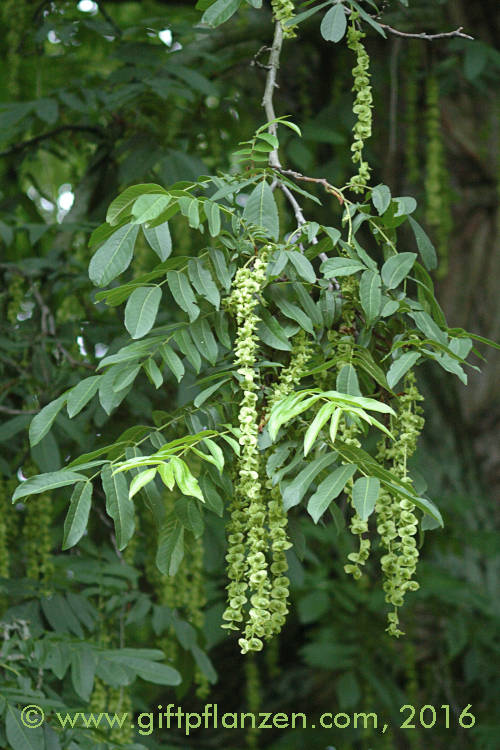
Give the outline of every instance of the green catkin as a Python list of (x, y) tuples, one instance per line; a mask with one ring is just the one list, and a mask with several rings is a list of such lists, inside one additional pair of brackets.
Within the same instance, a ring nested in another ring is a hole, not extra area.
[(452, 224), (452, 220), (450, 208), (450, 188), (449, 175), (446, 167), (441, 125), (439, 101), (439, 84), (435, 75), (429, 75), (426, 84), (426, 133), (427, 137), (425, 183), (426, 205), (426, 222), (434, 232), (440, 262), (439, 275), (443, 276), (447, 273), (448, 259), (448, 242)]
[(266, 648), (265, 654), (267, 673), (270, 680), (273, 680), (279, 676), (281, 672), (280, 659), (280, 641), (279, 637), (274, 637)]
[[(256, 330), (260, 319), (254, 310), (259, 303), (257, 295), (264, 286), (270, 246), (266, 246), (251, 264), (237, 270), (233, 288), (226, 307), (235, 314), (238, 328), (235, 345), (235, 358), (238, 374), (242, 376), (243, 395), (240, 403), (239, 418), (241, 454), (239, 460), (238, 477), (228, 530), (228, 551), (226, 557), (228, 565), (228, 605), (222, 617), (226, 620), (222, 627), (238, 630), (238, 622), (243, 622), (243, 607), (249, 600), (251, 605), (243, 637), (238, 640), (242, 653), (261, 650), (263, 646), (262, 638), (268, 635), (270, 627), (270, 586), (266, 556), (265, 504), (260, 479), (260, 461), (258, 443), (257, 385), (255, 367), (258, 343)], [(248, 550), (245, 562), (245, 542)]]
[[(0, 478), (0, 578), (8, 579), (10, 571), (10, 559), (8, 537), (8, 531), (6, 519), (11, 512), (9, 505), (9, 500), (7, 486), (6, 482)], [(4, 595), (0, 595), (0, 618), (8, 606), (8, 600)]]
[(7, 30), (6, 35), (6, 44), (7, 50), (5, 64), (5, 70), (7, 74), (7, 88), (12, 99), (18, 99), (20, 94), (20, 85), (19, 81), (21, 61), (22, 57), (19, 47), (23, 40), (24, 20), (24, 3), (20, 0), (4, 0), (3, 7), (3, 27)]
[(406, 177), (409, 183), (415, 185), (419, 181), (420, 171), (420, 162), (418, 152), (418, 137), (419, 127), (418, 96), (419, 92), (418, 79), (418, 71), (420, 44), (410, 41), (408, 50), (405, 86), (406, 107), (405, 110), (405, 147)]
[[(204, 623), (204, 609), (206, 602), (204, 571), (204, 565), (203, 561), (204, 553), (203, 537), (199, 537), (195, 542), (191, 549), (190, 570), (190, 579), (188, 583), (189, 598), (186, 604), (187, 618), (192, 625), (200, 631)], [(207, 678), (198, 667), (195, 669), (194, 680), (196, 687), (196, 694), (198, 698), (203, 699), (209, 695), (210, 691), (210, 684)]]
[(105, 712), (108, 708), (108, 696), (107, 689), (103, 681), (96, 677), (94, 683), (89, 706), (89, 712), (96, 714)]
[[(419, 554), (415, 537), (418, 527), (418, 520), (415, 514), (415, 506), (411, 501), (394, 496), (382, 488), (375, 507), (377, 522), (377, 531), (380, 536), (382, 546), (387, 550), (381, 559), (382, 576), (386, 602), (393, 605), (393, 611), (388, 613), (388, 634), (398, 637), (404, 633), (399, 628), (398, 610), (403, 605), (406, 592), (417, 590), (419, 586), (414, 577)], [(424, 421), (419, 403), (423, 398), (417, 388), (414, 372), (406, 374), (404, 385), (404, 392), (399, 398), (397, 417), (391, 420), (391, 430), (396, 440), (389, 446), (385, 438), (380, 442), (377, 457), (378, 461), (386, 461), (395, 475), (404, 482), (411, 483), (407, 473), (407, 462), (416, 449), (417, 441), (423, 427)]]
[[(346, 365), (351, 364), (354, 344), (354, 335), (356, 302), (359, 296), (359, 283), (351, 277), (341, 279), (341, 290), (343, 301), (340, 326), (338, 331), (328, 331), (328, 339), (333, 346), (337, 373)], [(369, 557), (371, 545), (370, 540), (362, 535), (368, 533), (368, 521), (361, 518), (355, 509), (350, 522), (350, 532), (359, 538), (358, 552), (350, 552), (347, 556), (350, 562), (344, 565), (344, 571), (358, 580), (362, 575), (361, 566), (365, 565)], [(361, 448), (361, 443), (358, 437), (360, 429), (352, 418), (344, 416), (339, 425), (338, 436), (341, 441), (356, 448)], [(344, 489), (348, 504), (353, 508), (352, 497), (353, 480), (349, 479)]]
[[(419, 705), (419, 691), (418, 678), (416, 664), (416, 650), (412, 641), (408, 638), (404, 640), (403, 651), (403, 659), (404, 661), (406, 682), (405, 689), (405, 697), (408, 703), (414, 706)], [(418, 750), (421, 746), (418, 733), (412, 732), (409, 737), (409, 745), (412, 750)]]
[[(262, 687), (259, 672), (255, 655), (251, 654), (245, 661), (244, 669), (245, 671), (246, 695), (246, 699), (248, 711), (256, 717), (259, 715), (262, 704)], [(250, 727), (247, 732), (246, 739), (246, 743), (249, 750), (257, 750), (259, 729), (256, 727)]]
[[(269, 493), (268, 518), (269, 537), (271, 553), (271, 562), (270, 569), (271, 575), (270, 608), (271, 612), (270, 635), (275, 635), (280, 632), (285, 622), (288, 611), (289, 581), (287, 574), (288, 564), (285, 552), (293, 545), (288, 539), (286, 529), (288, 521), (288, 517), (283, 505), (283, 501), (279, 485), (273, 486), (272, 479), (268, 478), (265, 482), (265, 486)], [(289, 365), (282, 369), (279, 379), (268, 400), (268, 412), (277, 402), (290, 394), (299, 380), (312, 353), (312, 347), (304, 330), (299, 332), (293, 342)]]
[[(358, 551), (349, 553), (347, 557), (350, 562), (344, 565), (344, 571), (355, 579), (361, 578), (362, 574), (361, 566), (365, 565), (369, 557), (371, 543), (369, 539), (362, 536), (368, 532), (368, 521), (361, 518), (356, 510), (354, 512), (350, 522), (350, 530), (353, 535), (358, 536), (359, 542)], [(344, 417), (339, 426), (338, 435), (342, 442), (357, 448), (361, 447), (361, 443), (358, 438), (359, 430), (358, 426), (353, 422), (348, 425)], [(344, 491), (349, 505), (353, 508), (352, 497), (353, 480), (351, 478), (345, 486)]]
[(361, 40), (366, 36), (363, 32), (356, 28), (357, 13), (352, 13), (347, 35), (347, 46), (356, 54), (356, 64), (352, 70), (354, 82), (352, 89), (356, 94), (352, 112), (358, 117), (353, 128), (353, 135), (354, 139), (351, 147), (353, 164), (358, 164), (358, 173), (351, 178), (350, 184), (354, 193), (363, 193), (369, 181), (371, 168), (367, 162), (363, 160), (363, 150), (365, 142), (372, 134), (372, 115), (373, 99), (371, 91), (369, 67), (370, 63), (370, 58)]
[(54, 569), (51, 552), (52, 544), (50, 532), (52, 517), (52, 503), (49, 495), (42, 495), (27, 504), (23, 532), (23, 536), (26, 558), (26, 576), (30, 579), (42, 583), (46, 595), (50, 593), (51, 585)]
[[(118, 688), (109, 688), (108, 695), (108, 703), (107, 712), (111, 715), (115, 714), (120, 715), (126, 714), (130, 716), (132, 712), (132, 703), (130, 693), (128, 687), (122, 687)], [(110, 740), (120, 745), (125, 745), (131, 742), (133, 738), (133, 733), (131, 721), (125, 720), (120, 727), (113, 727), (110, 733)]]
[(281, 23), (284, 38), (292, 38), (296, 36), (296, 25), (284, 25), (293, 19), (295, 14), (294, 4), (293, 0), (271, 0), (274, 20)]
[(13, 325), (17, 325), (17, 317), (22, 309), (22, 303), (25, 295), (24, 280), (20, 275), (15, 275), (11, 280), (8, 287), (8, 293), (7, 320)]

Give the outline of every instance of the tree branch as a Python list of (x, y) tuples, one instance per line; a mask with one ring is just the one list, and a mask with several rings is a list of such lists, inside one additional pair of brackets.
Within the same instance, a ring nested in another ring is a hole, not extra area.
[(274, 169), (280, 173), (301, 181), (305, 181), (322, 185), (327, 192), (334, 195), (342, 206), (345, 201), (340, 191), (332, 185), (324, 178), (316, 178), (303, 175), (293, 170), (288, 169), (284, 169), (280, 166), (273, 166)]
[[(283, 34), (280, 21), (275, 22), (275, 29), (273, 41), (269, 58), (268, 71), (262, 104), (264, 108), (268, 123), (276, 118), (273, 102), (274, 89), (277, 85), (276, 80), (283, 40)], [(274, 149), (269, 155), (269, 165), (274, 168), (280, 169), (281, 167), (277, 149)], [(268, 132), (276, 137), (277, 131), (277, 123), (273, 123), (269, 125)]]
[[(274, 90), (277, 85), (276, 81), (283, 41), (283, 33), (280, 20), (275, 23), (274, 36), (269, 58), (267, 69), (266, 85), (262, 102), (266, 115), (267, 121), (271, 123), (268, 128), (269, 133), (276, 136), (277, 132), (277, 123), (272, 122), (276, 117), (273, 100)], [(299, 179), (322, 183), (327, 191), (335, 194), (341, 204), (343, 199), (340, 193), (324, 179), (307, 178), (292, 170), (286, 170), (282, 168), (277, 147), (269, 155), (269, 166), (281, 174), (287, 174)], [(277, 180), (277, 185), (292, 206), (299, 230), (306, 222), (302, 209), (292, 192), (283, 182)], [(329, 258), (325, 253), (320, 253), (319, 257), (324, 261)], [(313, 237), (312, 244), (318, 244), (317, 238)], [(262, 47), (254, 58), (254, 64), (261, 51)]]
[(122, 37), (123, 33), (120, 28), (109, 14), (105, 8), (102, 0), (100, 0), (97, 2), (99, 11), (108, 23), (113, 29), (116, 35), (120, 38)]
[[(304, 217), (302, 209), (300, 205), (293, 194), (287, 186), (281, 182), (277, 184), (293, 208), (298, 227), (298, 229), (293, 232), (288, 241), (290, 241), (303, 225), (307, 223)], [(333, 285), (339, 291), (340, 286), (334, 277), (329, 283), (329, 288), (333, 289)], [(328, 255), (320, 251), (319, 256), (323, 262), (328, 260)], [(318, 244), (317, 237), (312, 237), (312, 244), (314, 245)]]
[(22, 410), (14, 409), (0, 405), (0, 413), (4, 413), (10, 415), (24, 415), (22, 414), (33, 415), (39, 412), (36, 410)]
[(376, 22), (384, 29), (390, 33), (399, 37), (421, 39), (427, 41), (431, 41), (448, 38), (462, 38), (470, 40), (475, 38), (463, 32), (463, 27), (459, 27), (458, 29), (452, 31), (433, 34), (429, 34), (425, 32), (415, 33), (401, 31), (378, 21)]
[(65, 131), (74, 132), (89, 132), (101, 136), (105, 135), (104, 131), (100, 128), (94, 126), (72, 125), (64, 125), (47, 132), (39, 135), (15, 145), (0, 153), (0, 157), (5, 157), (22, 151), (35, 145), (44, 140), (49, 139)]

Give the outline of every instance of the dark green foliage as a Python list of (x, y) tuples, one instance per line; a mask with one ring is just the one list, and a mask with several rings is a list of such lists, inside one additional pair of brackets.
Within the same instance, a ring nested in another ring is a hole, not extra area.
[[(489, 42), (496, 10), (489, 7), (487, 24), (462, 8), (477, 43), (461, 38), (415, 42), (409, 61), (382, 23), (408, 31), (444, 32), (454, 28), (453, 3), (393, 2), (379, 18), (371, 1), (296, 7), (288, 0), (266, 7), (256, 0), (187, 4), (103, 2), (87, 13), (75, 2), (5, 3), (0, 118), (0, 276), (0, 682), (0, 745), (15, 748), (242, 747), (244, 732), (208, 728), (187, 739), (183, 732), (71, 729), (52, 721), (42, 729), (23, 729), (19, 709), (30, 703), (46, 711), (153, 711), (172, 702), (194, 712), (210, 701), (222, 711), (304, 711), (313, 721), (322, 712), (376, 711), (391, 730), (287, 729), (246, 733), (249, 747), (376, 748), (462, 747), (494, 748), (499, 729), (495, 718), (498, 555), (490, 467), (480, 463), (481, 442), (472, 435), (473, 414), (487, 436), (494, 399), (463, 415), (491, 371), (476, 351), (494, 333), (482, 308), (478, 319), (457, 315), (447, 286), (434, 292), (435, 248), (447, 248), (452, 272), (454, 244), (450, 205), (470, 178), (448, 158), (451, 177), (444, 172), (448, 130), (439, 131), (438, 106), (478, 101), (493, 123), (489, 101), (500, 77), (499, 54)], [(380, 564), (388, 531), (376, 531), (389, 501), (396, 510), (400, 549), (420, 565), (382, 566), (385, 590), (397, 604), (405, 569), (416, 581), (398, 618), (405, 637), (389, 638)], [(273, 16), (282, 20), (285, 39), (274, 97), (277, 122), (266, 123), (261, 101), (269, 71), (262, 46), (272, 44)], [(405, 705), (434, 705), (439, 716), (433, 729), (400, 730)], [(423, 112), (427, 80), (433, 80), (431, 120), (440, 164), (428, 144)], [(421, 422), (413, 377), (416, 368), (427, 426), (413, 456)], [(476, 259), (470, 275), (481, 296), (489, 272)], [(466, 311), (474, 304), (451, 275), (452, 296)], [(469, 731), (459, 727), (458, 718), (469, 703), (477, 722)], [(241, 628), (241, 650), (265, 650), (241, 657), (230, 627)], [(362, 171), (353, 179), (352, 129)], [(442, 704), (450, 704), (450, 727), (446, 729)], [(227, 575), (233, 600), (225, 615)], [(492, 202), (477, 191), (480, 212)], [(398, 167), (406, 150), (411, 174)], [(494, 179), (486, 168), (485, 196)], [(461, 391), (469, 376), (472, 397)]]

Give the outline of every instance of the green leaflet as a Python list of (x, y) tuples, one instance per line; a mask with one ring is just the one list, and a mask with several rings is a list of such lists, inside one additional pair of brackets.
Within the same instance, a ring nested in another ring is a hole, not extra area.
[[(45, 741), (42, 726), (34, 726), (26, 725), (26, 721), (19, 710), (13, 705), (9, 703), (6, 708), (5, 723), (6, 736), (9, 743), (9, 747), (13, 750), (44, 750), (45, 746)], [(36, 718), (34, 714), (30, 714), (34, 718)], [(42, 716), (41, 712), (38, 717)]]
[(29, 435), (30, 445), (33, 446), (40, 442), (44, 436), (48, 433), (54, 421), (66, 402), (67, 395), (65, 394), (51, 402), (41, 409), (39, 413), (32, 419), (29, 429)]
[(204, 13), (201, 19), (202, 23), (206, 24), (215, 28), (228, 20), (238, 9), (241, 3), (241, 0), (216, 0)]
[(158, 545), (156, 557), (156, 564), (161, 573), (172, 576), (177, 572), (184, 555), (184, 528), (181, 523), (176, 519), (173, 523), (171, 518), (168, 518), (160, 529), (158, 537)]
[(157, 472), (157, 468), (151, 468), (140, 472), (134, 476), (130, 484), (129, 493), (129, 498), (132, 499), (134, 495), (153, 480)]
[(371, 198), (372, 198), (372, 202), (379, 215), (384, 214), (391, 202), (391, 194), (390, 189), (385, 184), (380, 184), (373, 188)]
[(335, 410), (336, 408), (335, 404), (330, 403), (326, 403), (321, 406), (316, 415), (306, 432), (304, 439), (304, 456), (307, 456), (311, 448), (315, 442), (319, 433)]
[(422, 228), (419, 223), (410, 216), (409, 215), (408, 220), (413, 231), (417, 245), (419, 251), (425, 266), (429, 270), (434, 270), (437, 266), (437, 255), (433, 244), (428, 236)]
[(127, 482), (123, 473), (113, 473), (114, 469), (111, 465), (107, 465), (102, 470), (101, 475), (103, 487), (106, 497), (106, 510), (108, 514), (114, 521), (116, 541), (119, 550), (124, 549), (132, 537), (135, 530), (134, 507), (133, 503), (129, 498)]
[[(133, 383), (139, 373), (141, 368), (140, 365), (132, 365), (124, 367), (116, 365), (109, 372), (115, 372), (115, 377), (112, 381), (112, 389), (115, 393), (123, 390)], [(104, 375), (102, 382), (104, 381)]]
[(194, 344), (190, 334), (186, 328), (182, 327), (174, 333), (174, 339), (182, 352), (187, 358), (197, 373), (199, 373), (201, 368), (201, 357), (197, 349)]
[(113, 200), (109, 206), (106, 217), (106, 222), (112, 225), (116, 225), (131, 215), (132, 211), (132, 207), (139, 197), (143, 195), (153, 194), (166, 195), (165, 189), (159, 185), (150, 183), (148, 184), (142, 184), (129, 187)]
[(194, 402), (194, 406), (198, 408), (214, 393), (223, 385), (231, 379), (226, 377), (222, 380), (210, 386), (203, 390), (195, 397)]
[(204, 528), (203, 518), (197, 503), (185, 497), (181, 497), (176, 500), (174, 510), (175, 514), (185, 528), (193, 534), (195, 538), (199, 538), (203, 534)]
[(150, 381), (155, 387), (156, 389), (160, 388), (163, 383), (163, 376), (158, 366), (153, 358), (149, 358), (144, 362), (143, 367)]
[(77, 649), (72, 651), (71, 656), (71, 678), (73, 687), (75, 691), (83, 700), (88, 701), (92, 691), (97, 664), (97, 655), (89, 644), (84, 643)]
[(187, 465), (183, 460), (175, 456), (172, 456), (171, 461), (173, 468), (174, 477), (178, 487), (183, 494), (195, 497), (204, 503), (204, 498), (198, 482), (192, 474)]
[(104, 286), (126, 270), (130, 264), (132, 258), (139, 227), (131, 224), (126, 224), (114, 232), (96, 252), (93, 256), (90, 262), (88, 271), (91, 281), (98, 286)]
[(448, 336), (436, 323), (428, 313), (416, 311), (418, 312), (410, 312), (409, 315), (414, 321), (417, 326), (424, 334), (428, 338), (438, 343), (446, 346), (448, 341)]
[(311, 320), (315, 327), (322, 327), (324, 323), (321, 311), (319, 307), (311, 298), (310, 294), (305, 288), (303, 283), (299, 282), (293, 282), (291, 285), (293, 291), (302, 308)]
[(210, 452), (220, 473), (222, 473), (224, 466), (225, 461), (223, 453), (220, 447), (212, 439), (207, 437), (203, 439), (203, 442)]
[(326, 41), (331, 41), (335, 43), (339, 42), (345, 34), (347, 26), (347, 22), (345, 10), (342, 4), (340, 3), (335, 5), (327, 11), (321, 22), (320, 29), (321, 34)]
[(329, 431), (330, 439), (333, 445), (335, 444), (336, 437), (338, 429), (339, 422), (342, 415), (342, 410), (340, 407), (336, 407), (331, 420), (330, 427)]
[(375, 477), (359, 477), (353, 485), (352, 494), (352, 501), (355, 509), (362, 520), (367, 520), (373, 511), (380, 491), (380, 481)]
[(397, 287), (409, 273), (415, 262), (417, 255), (414, 253), (405, 252), (391, 257), (383, 264), (381, 272), (382, 281), (389, 290)]
[(209, 228), (209, 232), (212, 237), (216, 237), (220, 233), (221, 225), (220, 213), (220, 209), (218, 204), (210, 200), (206, 200), (203, 204), (203, 206), (207, 219)]
[(164, 362), (174, 375), (178, 382), (180, 382), (184, 374), (185, 370), (181, 360), (173, 349), (166, 343), (160, 346), (159, 352)]
[(16, 489), (12, 498), (13, 503), (20, 498), (49, 491), (61, 487), (71, 485), (80, 480), (87, 480), (86, 476), (80, 473), (66, 470), (59, 470), (61, 471), (50, 472), (34, 476), (21, 483)]
[(218, 339), (222, 345), (228, 349), (231, 349), (232, 345), (230, 336), (229, 335), (229, 323), (228, 318), (226, 314), (222, 312), (217, 312), (214, 317), (214, 326)]
[(174, 686), (179, 685), (182, 681), (181, 676), (178, 671), (163, 663), (164, 655), (162, 650), (122, 648), (115, 650), (111, 650), (102, 652), (103, 657), (114, 665), (121, 665), (130, 670), (138, 676), (145, 680), (156, 684)]
[(309, 487), (319, 473), (333, 462), (338, 456), (337, 452), (333, 451), (316, 459), (311, 462), (289, 483), (282, 490), (283, 504), (286, 511), (299, 504), (307, 491)]
[(322, 3), (298, 14), (293, 16), (290, 20), (285, 23), (285, 27), (298, 24), (310, 17), (321, 9), (331, 4), (331, 0), (327, 0), (327, 2)]
[(224, 502), (214, 484), (208, 475), (203, 475), (199, 481), (205, 500), (206, 507), (217, 515), (222, 518), (224, 510)]
[(291, 302), (283, 296), (275, 295), (275, 302), (282, 313), (287, 317), (297, 322), (305, 330), (311, 334), (314, 335), (314, 330), (312, 322), (308, 315), (299, 307)]
[(78, 482), (75, 486), (71, 497), (70, 506), (67, 512), (64, 524), (64, 531), (62, 549), (65, 550), (77, 544), (80, 539), (83, 535), (86, 529), (91, 506), (92, 492), (92, 485), (90, 481)]
[(288, 258), (301, 278), (310, 283), (316, 283), (316, 275), (313, 267), (309, 260), (305, 256), (305, 255), (297, 251), (292, 250), (287, 253)]
[(199, 307), (195, 304), (195, 297), (187, 277), (183, 272), (177, 271), (169, 271), (167, 274), (167, 282), (174, 299), (182, 310), (188, 314), (191, 323), (199, 316), (200, 311)]
[(359, 287), (360, 299), (362, 307), (366, 317), (366, 325), (370, 326), (380, 314), (382, 300), (381, 289), (381, 278), (379, 274), (371, 270), (366, 270), (361, 277)]
[(191, 258), (188, 263), (188, 271), (189, 279), (199, 295), (205, 298), (209, 302), (218, 310), (220, 305), (220, 294), (210, 272), (206, 267), (202, 259), (196, 258)]
[(171, 196), (167, 194), (157, 195), (142, 195), (135, 201), (132, 207), (133, 224), (143, 224), (158, 218), (167, 207), (171, 201)]
[(198, 318), (190, 327), (190, 332), (194, 342), (203, 357), (209, 361), (213, 366), (216, 363), (218, 354), (218, 346), (209, 324), (206, 318)]
[(226, 259), (223, 251), (217, 248), (210, 248), (209, 253), (210, 259), (213, 265), (216, 276), (227, 292), (231, 286), (231, 276), (228, 269)]
[(394, 388), (400, 380), (416, 363), (420, 357), (420, 352), (408, 352), (403, 354), (397, 359), (393, 361), (387, 373), (387, 381), (390, 388)]
[(81, 381), (73, 388), (69, 391), (67, 399), (67, 408), (68, 416), (71, 418), (78, 414), (97, 392), (102, 376), (98, 375), (99, 376), (91, 376)]
[(353, 275), (361, 271), (367, 270), (365, 265), (358, 261), (351, 258), (341, 257), (327, 259), (321, 265), (320, 269), (327, 278), (346, 276)]
[(162, 295), (161, 287), (155, 286), (153, 287), (140, 287), (134, 290), (128, 300), (125, 309), (125, 327), (133, 339), (139, 339), (146, 335), (151, 329), (155, 322)]
[(172, 251), (172, 243), (168, 221), (165, 222), (155, 227), (149, 227), (143, 226), (142, 228), (145, 238), (150, 246), (159, 257), (161, 261), (165, 261), (170, 255)]
[(278, 212), (274, 197), (270, 187), (264, 179), (257, 185), (249, 196), (243, 212), (243, 219), (252, 224), (264, 228), (272, 239), (277, 240), (279, 236), (279, 219)]
[(397, 210), (394, 216), (397, 217), (402, 216), (406, 216), (414, 212), (416, 208), (417, 204), (415, 199), (411, 196), (403, 196), (394, 198), (394, 200), (397, 206)]
[(275, 440), (281, 426), (296, 416), (304, 412), (322, 397), (318, 394), (314, 394), (304, 398), (304, 392), (298, 392), (287, 397), (276, 404), (271, 410), (267, 426), (271, 439)]
[(362, 396), (359, 385), (358, 377), (355, 368), (350, 364), (345, 364), (340, 370), (337, 376), (336, 383), (336, 388), (340, 393), (358, 397)]
[(266, 310), (262, 309), (260, 312), (261, 321), (258, 326), (257, 332), (259, 337), (264, 343), (273, 348), (284, 351), (291, 351), (291, 344), (283, 328), (273, 316)]
[[(99, 400), (102, 407), (108, 415), (120, 404), (127, 395), (130, 389), (132, 383), (136, 376), (140, 371), (140, 364), (134, 367), (128, 368), (117, 368), (121, 370), (118, 374), (116, 369), (111, 368), (102, 376), (99, 388)], [(122, 389), (116, 388), (115, 381), (120, 381), (121, 377), (130, 381)]]
[(326, 328), (331, 328), (336, 318), (337, 312), (337, 305), (336, 296), (332, 289), (326, 289), (322, 291), (319, 302), (320, 309), (324, 322)]
[[(164, 499), (161, 495), (154, 481), (151, 481), (142, 487), (142, 495), (148, 508), (154, 516), (155, 522), (159, 527), (162, 523), (165, 515), (165, 508)], [(125, 456), (127, 460), (135, 458), (140, 458), (142, 454), (139, 448), (136, 446), (126, 448), (125, 452)], [(135, 476), (139, 469), (133, 470), (132, 468), (131, 475)], [(160, 475), (161, 465), (158, 467)], [(137, 434), (143, 435), (142, 432)]]
[(386, 39), (386, 34), (383, 28), (373, 19), (371, 15), (367, 13), (359, 3), (354, 0), (350, 0), (350, 2), (356, 9), (359, 13), (362, 18), (369, 24), (382, 36)]
[(325, 479), (321, 482), (316, 491), (310, 498), (306, 509), (313, 519), (314, 523), (318, 523), (319, 520), (332, 501), (342, 492), (347, 482), (352, 476), (357, 469), (356, 465), (349, 464), (337, 468)]

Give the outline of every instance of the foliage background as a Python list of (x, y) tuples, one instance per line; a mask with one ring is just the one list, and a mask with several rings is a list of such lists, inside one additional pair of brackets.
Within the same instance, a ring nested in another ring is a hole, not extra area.
[[(0, 41), (5, 73), (0, 82), (1, 259), (0, 402), (0, 471), (6, 481), (18, 472), (50, 471), (95, 445), (96, 434), (107, 443), (136, 421), (144, 422), (155, 409), (171, 409), (169, 394), (142, 382), (108, 422), (98, 410), (73, 421), (60, 417), (52, 434), (30, 453), (26, 430), (32, 414), (95, 366), (103, 344), (116, 346), (122, 333), (122, 309), (93, 304), (94, 291), (87, 276), (89, 234), (104, 218), (107, 206), (121, 189), (136, 182), (170, 183), (229, 168), (231, 152), (265, 120), (260, 106), (265, 72), (251, 60), (272, 35), (270, 11), (245, 8), (215, 32), (195, 28), (201, 13), (189, 3), (106, 1), (95, 14), (79, 12), (76, 2), (3, 3), (5, 33)], [(407, 637), (394, 643), (384, 633), (381, 596), (375, 587), (346, 580), (342, 569), (346, 540), (308, 523), (303, 527), (308, 552), (292, 578), (293, 611), (276, 652), (256, 658), (263, 711), (377, 711), (391, 719), (392, 733), (265, 731), (257, 739), (209, 729), (196, 737), (196, 747), (226, 747), (254, 741), (260, 747), (420, 748), (432, 740), (434, 747), (495, 748), (500, 728), (494, 714), (498, 687), (498, 546), (496, 540), (499, 480), (497, 356), (489, 350), (481, 374), (471, 373), (467, 389), (426, 368), (422, 374), (427, 424), (416, 461), (445, 517), (445, 531), (428, 533), (419, 571), (421, 587), (404, 609)], [(439, 80), (446, 185), (442, 225), (428, 230), (446, 236), (441, 245), (444, 270), (437, 282), (438, 297), (451, 324), (494, 339), (499, 336), (498, 254), (500, 219), (498, 207), (500, 112), (495, 96), (500, 77), (499, 12), (496, 3), (413, 1), (408, 9), (388, 2), (383, 19), (400, 29), (443, 31), (462, 25), (477, 41), (456, 39), (429, 43), (369, 35), (375, 102), (375, 133), (368, 147), (375, 180), (388, 183), (395, 194), (414, 194), (425, 208), (426, 155), (425, 86), (431, 74)], [(131, 567), (116, 558), (109, 529), (99, 513), (93, 513), (89, 537), (74, 551), (61, 553), (62, 522), (69, 498), (61, 491), (52, 498), (50, 516), (2, 501), (12, 553), (10, 579), (4, 585), (5, 622), (26, 618), (34, 624), (27, 644), (19, 638), (19, 653), (24, 654), (21, 690), (32, 684), (42, 658), (33, 644), (69, 628), (37, 604), (48, 597), (40, 569), (37, 583), (26, 575), (31, 546), (46, 535), (56, 592), (70, 591), (93, 605), (88, 618), (67, 637), (89, 643), (105, 633), (111, 648), (128, 647), (152, 647), (160, 641), (151, 626), (154, 583), (148, 572), (148, 531), (144, 528)], [(285, 43), (276, 102), (279, 114), (288, 114), (302, 127), (303, 139), (285, 133), (283, 156), (288, 166), (339, 184), (350, 174), (349, 140), (352, 125), (349, 50), (321, 40), (316, 17), (300, 26), (299, 39)], [(221, 607), (223, 547), (215, 538), (205, 561), (207, 610), (201, 643), (205, 644), (219, 677), (208, 699), (229, 711), (248, 707), (249, 666), (218, 628)], [(193, 711), (203, 703), (192, 690), (193, 657), (189, 649), (179, 648), (177, 665), (185, 680), (176, 690), (136, 681), (130, 695), (134, 712), (174, 701)], [(399, 706), (449, 703), (454, 718), (469, 702), (478, 720), (471, 731), (452, 726), (402, 732)], [(158, 732), (139, 741), (149, 747), (195, 747), (181, 735), (172, 738)], [(172, 220), (173, 254), (189, 254), (193, 237)], [(51, 690), (74, 707), (74, 683), (50, 675)], [(319, 222), (339, 213), (333, 201), (313, 209)], [(134, 275), (147, 270), (152, 262), (145, 245), (134, 265)], [(76, 733), (74, 746), (95, 747), (97, 741)], [(158, 39), (162, 28), (173, 32), (170, 47)], [(61, 194), (74, 193), (74, 204), (67, 211)], [(416, 89), (416, 112), (412, 115), (408, 101)], [(48, 728), (43, 741), (56, 741)]]

